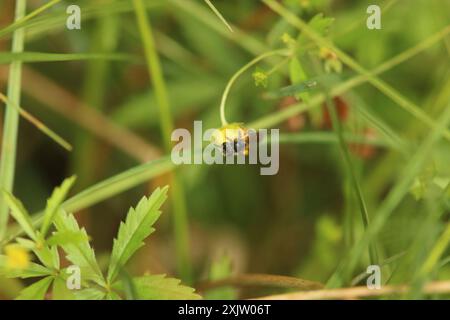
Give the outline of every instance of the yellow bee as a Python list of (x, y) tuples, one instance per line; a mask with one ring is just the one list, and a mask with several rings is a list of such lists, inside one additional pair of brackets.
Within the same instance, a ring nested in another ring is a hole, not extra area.
[(211, 139), (213, 143), (221, 149), (222, 153), (226, 156), (241, 154), (248, 155), (249, 149), (249, 140), (248, 129), (244, 128), (243, 123), (232, 123), (224, 126), (219, 129), (216, 129), (213, 134)]

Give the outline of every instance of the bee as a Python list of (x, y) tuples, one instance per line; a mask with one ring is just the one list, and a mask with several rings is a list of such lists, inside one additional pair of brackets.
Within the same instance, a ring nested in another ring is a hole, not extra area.
[(212, 142), (220, 149), (224, 156), (228, 156), (241, 154), (248, 155), (249, 149), (249, 136), (248, 129), (243, 126), (243, 123), (232, 123), (224, 126), (219, 129), (216, 129), (212, 136)]

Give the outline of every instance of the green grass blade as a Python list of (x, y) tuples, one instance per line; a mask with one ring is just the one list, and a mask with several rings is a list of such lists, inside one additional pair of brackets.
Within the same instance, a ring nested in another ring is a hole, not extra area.
[[(164, 141), (165, 149), (168, 153), (171, 151), (171, 135), (174, 127), (171, 113), (169, 97), (160, 62), (156, 49), (151, 25), (144, 5), (142, 0), (133, 0), (137, 21), (145, 51), (145, 55), (149, 74), (152, 80), (158, 106), (161, 126), (161, 130)], [(172, 199), (174, 218), (174, 232), (176, 247), (178, 269), (182, 278), (188, 282), (191, 277), (189, 250), (188, 223), (183, 187), (179, 178), (175, 172), (172, 178)]]
[(216, 8), (211, 2), (210, 0), (204, 0), (206, 3), (214, 13), (223, 23), (232, 33), (233, 31), (233, 30), (229, 23), (226, 20), (223, 16)]
[(62, 1), (60, 0), (53, 0), (38, 8), (32, 12), (25, 16), (23, 13), (20, 18), (16, 19), (14, 23), (0, 30), (0, 38), (4, 37), (7, 34), (16, 30), (21, 27), (23, 27), (26, 22), (43, 12), (58, 3)]
[[(0, 165), (0, 188), (12, 193), (15, 168), (17, 141), (19, 117), (19, 111), (11, 105), (7, 105), (5, 116)], [(7, 94), (11, 102), (17, 105), (20, 105), (21, 81), (22, 66), (21, 62), (13, 62), (10, 67)], [(12, 48), (12, 52), (18, 53), (23, 51), (24, 45), (24, 29), (19, 29), (14, 32)], [(4, 238), (8, 217), (8, 209), (6, 203), (0, 201), (0, 239)], [(26, 10), (26, 0), (16, 0), (16, 6), (15, 21), (18, 21), (24, 17)]]
[[(334, 133), (330, 132), (304, 132), (300, 133), (288, 133), (280, 134), (278, 141), (279, 143), (302, 144), (310, 144), (314, 143), (319, 144), (333, 144), (339, 142), (337, 137)], [(378, 147), (391, 148), (397, 147), (382, 139), (376, 138), (368, 138), (364, 136), (355, 135), (349, 134), (344, 133), (345, 140), (351, 143), (360, 144), (370, 145)]]
[(445, 252), (450, 242), (450, 223), (446, 223), (448, 224), (430, 252), (426, 260), (422, 266), (419, 272), (419, 277), (430, 273), (437, 264), (438, 264), (439, 260)]
[(62, 207), (67, 211), (74, 212), (84, 209), (99, 202), (107, 199), (117, 194), (140, 184), (156, 176), (166, 173), (174, 168), (175, 165), (172, 163), (170, 157), (165, 157), (133, 168), (107, 179), (92, 186), (72, 197), (64, 202)]
[(123, 61), (136, 62), (140, 60), (136, 57), (130, 54), (112, 53), (66, 53), (54, 53), (32, 52), (22, 52), (16, 53), (0, 53), (0, 64), (5, 64), (17, 61), (27, 63), (50, 62), (82, 61), (89, 60), (100, 60)]
[(72, 150), (72, 145), (52, 130), (46, 126), (46, 125), (31, 114), (10, 100), (4, 95), (0, 92), (0, 100), (4, 102), (5, 104), (10, 106), (18, 111), (20, 115), (32, 124), (40, 131), (58, 144), (62, 147), (68, 151)]

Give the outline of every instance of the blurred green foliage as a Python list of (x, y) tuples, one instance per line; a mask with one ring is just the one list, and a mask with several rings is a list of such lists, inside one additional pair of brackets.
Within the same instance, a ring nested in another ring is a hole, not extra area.
[[(312, 143), (287, 143), (280, 146), (280, 172), (274, 176), (260, 176), (258, 167), (250, 165), (223, 166), (189, 165), (179, 169), (187, 203), (192, 262), (196, 280), (217, 280), (232, 273), (263, 273), (287, 275), (326, 283), (352, 247), (365, 233), (356, 199), (337, 143)], [(221, 94), (231, 76), (254, 57), (267, 51), (286, 47), (290, 36), (298, 47), (298, 56), (285, 65), (281, 58), (267, 59), (242, 77), (233, 88), (227, 103), (227, 116), (234, 121), (250, 122), (285, 109), (301, 100), (307, 103), (314, 91), (297, 94), (296, 98), (266, 99), (266, 93), (316, 77), (326, 61), (319, 60), (321, 48), (258, 0), (234, 1), (211, 1), (233, 27), (232, 34), (202, 1), (188, 0), (144, 1), (151, 18), (176, 127), (192, 128), (193, 120), (202, 120), (204, 128), (220, 127), (219, 108)], [(145, 66), (143, 49), (131, 1), (115, 0), (79, 0), (82, 11), (82, 30), (65, 30), (66, 0), (50, 9), (27, 24), (26, 51), (47, 53), (124, 54), (125, 60), (108, 59), (55, 62), (25, 63), (25, 68), (33, 70), (74, 95), (79, 103), (95, 109), (115, 124), (126, 128), (160, 150), (163, 146), (156, 97)], [(78, 176), (74, 194), (96, 183), (139, 164), (140, 160), (112, 146), (87, 130), (69, 115), (63, 116), (31, 93), (27, 85), (51, 95), (63, 106), (67, 101), (43, 83), (24, 84), (21, 105), (73, 144), (74, 152), (67, 153), (24, 121), (20, 122), (14, 193), (32, 213), (42, 210), (42, 202), (65, 177), (74, 174)], [(328, 0), (283, 0), (282, 4), (304, 21), (314, 21), (309, 25), (369, 70), (424, 41), (450, 24), (450, 2), (439, 0), (379, 1), (382, 8), (382, 30), (368, 30), (365, 25), (367, 7), (372, 1)], [(450, 206), (450, 142), (442, 138), (426, 156), (425, 165), (376, 237), (381, 261), (403, 254), (383, 266), (383, 283), (418, 283), (420, 269), (448, 222)], [(431, 130), (370, 84), (365, 83), (341, 95), (343, 110), (336, 109), (347, 134), (383, 138), (383, 134), (364, 115), (377, 120), (408, 144), (410, 153), (406, 155), (394, 149), (348, 142), (355, 171), (367, 204), (369, 215), (374, 214), (386, 198), (411, 156)], [(450, 102), (450, 38), (447, 33), (438, 43), (378, 76), (437, 121)], [(78, 216), (90, 235), (97, 252), (110, 252), (113, 238), (129, 206), (155, 187), (167, 184), (168, 178), (152, 176), (153, 180), (84, 209)], [(170, 226), (171, 207), (158, 224), (158, 231), (143, 255), (132, 260), (133, 269), (175, 274), (174, 245)], [(324, 104), (276, 125), (286, 134), (332, 131)], [(448, 246), (427, 279), (450, 279), (449, 252)], [(13, 17), (13, 1), (1, 1), (0, 6), (0, 30), (10, 24)], [(340, 84), (358, 74), (344, 65), (341, 73), (333, 73), (331, 82)], [(0, 63), (7, 58), (10, 44), (8, 35), (0, 39)], [(353, 278), (364, 272), (369, 262), (367, 250), (359, 259)], [(234, 298), (236, 292), (227, 288), (210, 293), (210, 297)], [(214, 263), (210, 271), (211, 257), (224, 248), (230, 257)], [(38, 8), (44, 1), (30, 1), (30, 7)], [(4, 92), (6, 78), (0, 77), (0, 90)], [(259, 293), (249, 289), (247, 295)]]

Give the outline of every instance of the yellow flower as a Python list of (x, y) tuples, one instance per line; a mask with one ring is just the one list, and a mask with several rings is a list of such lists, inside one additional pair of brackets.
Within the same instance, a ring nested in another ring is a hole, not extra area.
[(256, 86), (261, 86), (265, 88), (267, 87), (268, 83), (268, 74), (260, 70), (253, 72), (253, 77)]
[(5, 246), (4, 250), (7, 258), (6, 263), (6, 267), (10, 269), (22, 269), (27, 268), (29, 264), (31, 259), (30, 258), (29, 252), (24, 248), (16, 244), (11, 244), (6, 246)]

